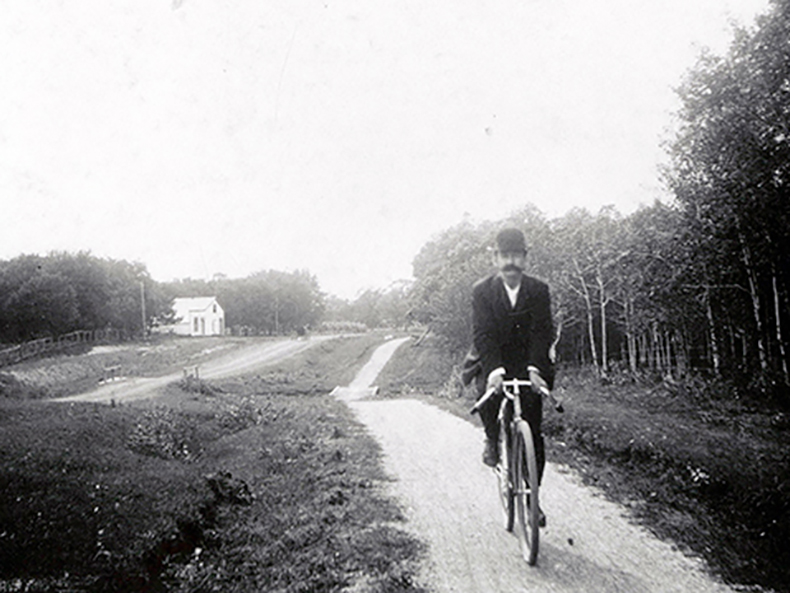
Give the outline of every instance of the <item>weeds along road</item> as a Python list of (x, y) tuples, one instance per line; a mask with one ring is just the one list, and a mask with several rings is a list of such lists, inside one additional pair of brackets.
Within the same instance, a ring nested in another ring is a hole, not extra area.
[[(261, 366), (278, 362), (305, 350), (323, 341), (337, 337), (338, 336), (313, 336), (308, 338), (280, 340), (272, 342), (263, 342), (237, 350), (201, 364), (199, 368), (200, 378), (211, 379), (227, 377), (250, 371)], [(52, 400), (63, 402), (85, 402), (108, 403), (112, 401), (119, 402), (129, 402), (151, 397), (157, 389), (182, 378), (182, 372), (155, 377), (136, 377), (107, 383), (89, 392)]]
[[(394, 479), (391, 493), (403, 503), (410, 530), (429, 545), (429, 558), (422, 571), (422, 584), (436, 592), (635, 592), (724, 592), (733, 590), (707, 576), (701, 563), (687, 557), (629, 521), (626, 510), (581, 483), (571, 471), (548, 463), (540, 498), (549, 524), (541, 532), (539, 564), (531, 568), (521, 558), (517, 538), (504, 531), (493, 472), (481, 463), (483, 432), (472, 424), (420, 401), (408, 399), (380, 401), (362, 399), (373, 392), (366, 381), (383, 367), (387, 357), (374, 358), (349, 388), (335, 390), (336, 396), (346, 401), (383, 447), (385, 471)], [(398, 344), (388, 343), (390, 355)]]

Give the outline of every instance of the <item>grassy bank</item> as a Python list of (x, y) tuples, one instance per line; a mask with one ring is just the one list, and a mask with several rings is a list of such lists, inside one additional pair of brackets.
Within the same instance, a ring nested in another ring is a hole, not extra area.
[(86, 404), (54, 404), (38, 399), (0, 397), (0, 591), (329, 591), (346, 589), (364, 591), (419, 591), (412, 577), (423, 550), (420, 544), (400, 528), (401, 510), (383, 494), (378, 446), (350, 415), (346, 407), (327, 395), (332, 386), (346, 384), (381, 340), (377, 335), (328, 342), (263, 372), (218, 383), (192, 381), (166, 387), (155, 399), (119, 407)]
[[(766, 410), (742, 397), (737, 399), (726, 385), (691, 380), (682, 384), (640, 384), (621, 377), (619, 382), (604, 384), (591, 372), (566, 370), (558, 374), (557, 390), (565, 400), (566, 414), (546, 413), (544, 427), (550, 459), (573, 466), (588, 481), (631, 509), (634, 517), (661, 537), (671, 539), (688, 552), (705, 558), (714, 571), (733, 584), (765, 586), (780, 591), (790, 591), (790, 482), (790, 460), (786, 452), (790, 431), (788, 416), (775, 410)], [(383, 397), (397, 397), (423, 392), (430, 401), (475, 423), (468, 411), (474, 394), (461, 390), (453, 373), (452, 362), (436, 344), (426, 341), (422, 347), (401, 347), (378, 380)]]

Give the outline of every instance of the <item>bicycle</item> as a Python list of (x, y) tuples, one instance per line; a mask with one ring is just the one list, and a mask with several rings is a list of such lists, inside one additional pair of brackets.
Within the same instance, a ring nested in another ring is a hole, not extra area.
[[(521, 400), (520, 396), (522, 387), (531, 388), (531, 381), (516, 379), (504, 380), (502, 390), (504, 397), (500, 406), (498, 418), (499, 426), (499, 461), (494, 470), (497, 477), (499, 498), (503, 509), (505, 527), (508, 532), (512, 532), (515, 527), (523, 558), (532, 566), (536, 564), (539, 546), (540, 511), (539, 504), (539, 475), (534, 440), (530, 426), (522, 417)], [(489, 389), (476, 403), (471, 410), (473, 414), (495, 393), (496, 389)], [(557, 401), (548, 389), (542, 388), (541, 393), (552, 400), (555, 408), (560, 413), (564, 411), (561, 403)]]

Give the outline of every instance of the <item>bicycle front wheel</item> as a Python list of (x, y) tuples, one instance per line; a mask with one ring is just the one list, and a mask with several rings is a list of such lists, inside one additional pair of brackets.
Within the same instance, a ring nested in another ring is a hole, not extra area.
[(498, 449), (499, 457), (499, 461), (495, 469), (497, 480), (499, 498), (502, 507), (505, 530), (512, 532), (514, 524), (514, 505), (513, 482), (513, 474), (511, 466), (511, 450), (508, 444), (508, 436), (509, 428), (506, 422), (501, 421), (499, 428)]
[(539, 543), (539, 493), (537, 461), (532, 433), (527, 421), (518, 421), (513, 445), (515, 449), (513, 473), (515, 477), (514, 494), (517, 519), (517, 532), (523, 557), (531, 566), (537, 562)]

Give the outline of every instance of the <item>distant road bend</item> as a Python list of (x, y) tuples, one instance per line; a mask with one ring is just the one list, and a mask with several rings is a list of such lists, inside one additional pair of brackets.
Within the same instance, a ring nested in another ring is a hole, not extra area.
[[(205, 362), (199, 365), (199, 374), (201, 378), (216, 379), (235, 375), (252, 370), (258, 367), (278, 362), (310, 348), (314, 345), (337, 336), (314, 336), (309, 338), (299, 339), (291, 339), (260, 343), (246, 347)], [(84, 393), (52, 400), (62, 402), (86, 402), (107, 403), (111, 401), (128, 402), (151, 397), (157, 389), (178, 380), (184, 375), (180, 372), (156, 377), (134, 377), (119, 381), (106, 383), (91, 391)]]

